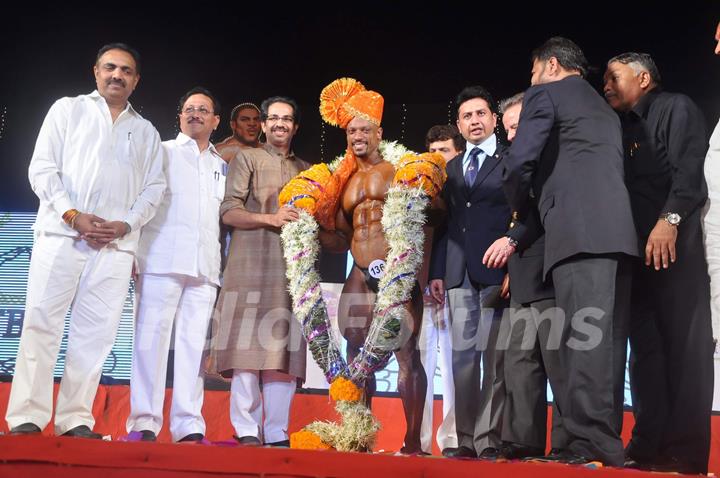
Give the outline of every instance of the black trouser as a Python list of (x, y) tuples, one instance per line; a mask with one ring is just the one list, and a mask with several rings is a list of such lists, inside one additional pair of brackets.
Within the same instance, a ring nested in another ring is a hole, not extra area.
[[(699, 220), (697, 225), (690, 223), (682, 226), (698, 228), (694, 233), (697, 241), (678, 241), (677, 261), (666, 270), (656, 271), (637, 260), (633, 266), (632, 315), (630, 325), (630, 343), (631, 347), (630, 372), (633, 406), (636, 422), (628, 452), (633, 459), (651, 462), (672, 456), (681, 462), (693, 466), (701, 473), (707, 473), (710, 443), (710, 418), (712, 406), (714, 373), (712, 327), (711, 322), (709, 280), (699, 229)], [(686, 229), (684, 235), (693, 232)]]
[[(547, 431), (547, 383), (549, 379), (556, 402), (562, 394), (563, 380), (560, 364), (560, 348), (562, 337), (562, 318), (557, 315), (555, 299), (550, 298), (522, 305), (513, 302), (504, 319), (509, 321), (510, 330), (505, 358), (505, 374), (506, 400), (503, 423), (503, 441), (515, 443), (545, 450)], [(562, 426), (562, 421), (558, 408), (554, 406), (552, 420), (551, 448), (564, 449), (568, 442)]]
[(552, 273), (557, 305), (565, 314), (563, 341), (560, 351), (560, 363), (565, 381), (565, 388), (558, 403), (568, 441), (567, 449), (576, 454), (614, 466), (622, 466), (624, 462), (623, 444), (620, 437), (624, 397), (624, 374), (626, 358), (627, 332), (631, 275), (624, 255), (598, 255), (582, 254), (571, 257), (553, 267)]

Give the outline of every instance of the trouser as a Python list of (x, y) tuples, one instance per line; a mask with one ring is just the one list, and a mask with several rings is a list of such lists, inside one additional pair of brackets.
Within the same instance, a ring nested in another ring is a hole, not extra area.
[(568, 441), (568, 449), (573, 453), (614, 466), (623, 466), (624, 452), (620, 436), (624, 401), (624, 375), (627, 345), (627, 324), (631, 278), (626, 256), (620, 255), (601, 255), (579, 254), (562, 262), (552, 268), (552, 277), (556, 295), (556, 305), (564, 312), (563, 337), (560, 352), (560, 363), (565, 381), (565, 388), (558, 403)]
[[(630, 343), (631, 347), (630, 374), (635, 423), (628, 454), (636, 459), (652, 461), (658, 458), (672, 456), (704, 473), (707, 471), (710, 443), (710, 425), (713, 394), (714, 368), (709, 283), (698, 234), (697, 241), (683, 245), (678, 241), (677, 261), (666, 270), (655, 271), (638, 260), (634, 266)], [(689, 222), (679, 227), (700, 226)]]
[(131, 411), (127, 421), (127, 431), (149, 430), (158, 434), (163, 426), (163, 405), (165, 394), (168, 356), (174, 323), (174, 365), (172, 403), (170, 411), (170, 431), (174, 442), (192, 433), (205, 433), (205, 423), (201, 413), (203, 401), (203, 374), (201, 365), (208, 326), (218, 288), (205, 279), (176, 274), (141, 274), (136, 284), (137, 311), (131, 381)]
[(112, 245), (95, 251), (84, 241), (70, 237), (46, 233), (36, 233), (29, 272), (24, 321), (6, 416), (10, 428), (29, 421), (42, 428), (48, 424), (52, 415), (53, 387), (53, 371), (57, 360), (63, 334), (64, 320), (69, 306), (72, 305), (64, 368), (55, 410), (55, 434), (61, 434), (79, 425), (94, 426), (92, 407), (101, 375), (103, 364), (113, 345), (124, 302), (127, 296), (133, 257), (131, 253), (119, 251)]
[[(554, 397), (554, 402), (558, 402), (563, 392), (563, 377), (560, 362), (560, 348), (563, 330), (562, 317), (557, 311), (555, 299), (545, 299), (523, 305), (513, 302), (505, 319), (509, 321), (510, 335), (507, 349), (505, 353), (505, 372), (506, 403), (504, 408), (503, 431), (502, 436), (505, 441), (545, 450), (547, 431), (547, 382), (550, 382)], [(552, 420), (551, 448), (565, 449), (567, 442), (558, 408), (554, 406)]]
[(419, 341), (422, 365), (427, 375), (427, 393), (424, 407), (421, 430), (421, 444), (422, 450), (428, 453), (432, 453), (433, 408), (434, 396), (434, 378), (436, 367), (439, 367), (442, 382), (443, 408), (443, 419), (437, 431), (436, 440), (440, 449), (457, 447), (457, 436), (455, 431), (454, 394), (454, 388), (452, 372), (452, 349), (450, 329), (447, 319), (447, 299), (444, 307), (436, 304), (425, 304)]
[(505, 301), (500, 298), (500, 285), (484, 286), (472, 283), (466, 272), (465, 278), (461, 287), (448, 290), (449, 313), (452, 335), (452, 366), (455, 391), (455, 409), (458, 446), (469, 448), (479, 454), (487, 447), (500, 447), (505, 389), (503, 367), (503, 351), (496, 349)]
[[(297, 380), (294, 376), (275, 370), (246, 370), (234, 369), (231, 385), (230, 410), (231, 421), (237, 437), (252, 436), (265, 443), (271, 443), (287, 440), (290, 408), (296, 388)], [(260, 384), (262, 379), (262, 396)]]

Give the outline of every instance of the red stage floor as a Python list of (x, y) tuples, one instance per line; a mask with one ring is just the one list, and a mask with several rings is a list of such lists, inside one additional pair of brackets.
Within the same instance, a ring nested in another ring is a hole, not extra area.
[[(330, 452), (307, 452), (292, 450), (171, 444), (166, 426), (159, 436), (160, 443), (111, 443), (88, 440), (52, 437), (52, 424), (44, 432), (44, 436), (26, 437), (0, 436), (0, 476), (74, 476), (97, 476), (101, 473), (107, 478), (129, 469), (143, 470), (142, 477), (152, 470), (154, 476), (191, 476), (202, 471), (233, 476), (373, 476), (459, 476), (483, 474), (502, 476), (583, 476), (588, 472), (597, 477), (613, 475), (638, 476), (636, 471), (608, 469), (595, 470), (552, 464), (514, 463), (494, 463), (450, 460), (438, 457), (439, 451), (435, 446), (433, 458), (414, 458), (387, 456), (400, 448), (405, 429), (401, 404), (398, 398), (375, 398), (373, 402), (373, 411), (383, 425), (374, 451), (382, 453), (373, 455)], [(94, 405), (95, 430), (116, 440), (126, 434), (125, 421), (129, 412), (129, 388), (125, 386), (100, 386)], [(229, 394), (222, 391), (206, 391), (204, 413), (207, 424), (207, 438), (212, 441), (229, 440), (233, 433), (229, 420)], [(337, 418), (327, 395), (297, 394), (292, 407), (290, 431), (296, 431), (313, 420)], [(720, 417), (713, 416), (710, 471), (717, 474), (720, 469)], [(0, 432), (8, 431), (4, 419), (10, 384), (0, 382)], [(631, 414), (625, 413), (623, 438), (627, 441), (633, 422)], [(438, 426), (441, 413), (441, 402), (436, 399), (434, 429)], [(171, 390), (167, 390), (165, 416), (169, 410)]]

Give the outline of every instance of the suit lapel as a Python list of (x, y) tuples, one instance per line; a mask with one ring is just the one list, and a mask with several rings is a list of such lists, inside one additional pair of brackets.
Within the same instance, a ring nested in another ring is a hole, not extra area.
[(483, 183), (493, 170), (497, 167), (500, 162), (501, 155), (503, 150), (500, 144), (497, 144), (495, 153), (491, 156), (486, 156), (476, 178), (476, 179), (470, 191), (473, 191)]

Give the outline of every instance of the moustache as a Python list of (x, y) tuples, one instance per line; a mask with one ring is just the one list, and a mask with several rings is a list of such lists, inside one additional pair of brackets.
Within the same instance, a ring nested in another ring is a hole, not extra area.
[(272, 128), (271, 127), (271, 132), (281, 131), (284, 132), (289, 132), (289, 129), (285, 127), (281, 126), (277, 126)]
[(123, 80), (115, 79), (110, 79), (107, 83), (108, 86), (112, 84), (116, 84), (121, 86), (124, 87), (126, 86), (125, 82)]
[(204, 123), (200, 118), (196, 117), (191, 117), (187, 122), (189, 123), (187, 124), (194, 123), (204, 124)]

